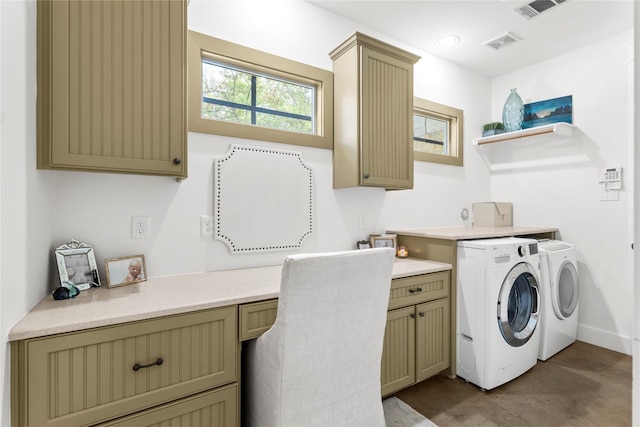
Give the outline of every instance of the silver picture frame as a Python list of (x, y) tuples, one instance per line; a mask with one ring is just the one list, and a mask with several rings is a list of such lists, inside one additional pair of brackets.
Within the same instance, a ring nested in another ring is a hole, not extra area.
[(87, 244), (79, 242), (75, 240), (71, 240), (55, 249), (55, 257), (60, 281), (62, 286), (67, 282), (71, 282), (80, 290), (86, 290), (93, 286), (100, 286), (98, 270), (93, 247)]

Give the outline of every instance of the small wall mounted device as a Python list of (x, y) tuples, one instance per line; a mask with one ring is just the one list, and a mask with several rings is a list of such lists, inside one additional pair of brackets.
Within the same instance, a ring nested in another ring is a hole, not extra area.
[(600, 169), (598, 172), (598, 181), (600, 185), (600, 201), (615, 201), (619, 199), (619, 191), (622, 187), (622, 167), (612, 168)]

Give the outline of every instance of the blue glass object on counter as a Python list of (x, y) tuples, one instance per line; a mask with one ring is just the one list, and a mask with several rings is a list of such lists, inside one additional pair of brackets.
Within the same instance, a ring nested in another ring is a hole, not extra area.
[(503, 108), (502, 119), (505, 130), (508, 132), (514, 131), (522, 129), (522, 125), (524, 116), (524, 103), (514, 87), (506, 100)]
[(73, 282), (69, 281), (65, 281), (64, 284), (65, 287), (69, 289), (69, 297), (72, 298), (73, 298), (78, 295), (80, 291), (79, 288), (74, 285)]

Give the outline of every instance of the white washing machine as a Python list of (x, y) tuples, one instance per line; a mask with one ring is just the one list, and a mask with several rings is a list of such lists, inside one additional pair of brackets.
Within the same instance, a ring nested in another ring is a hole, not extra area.
[(513, 238), (494, 239), (459, 241), (457, 245), (457, 328), (456, 332), (457, 348), (457, 375), (485, 390), (492, 389), (516, 378), (536, 365), (539, 343), (539, 258), (537, 241), (533, 239)]
[(540, 283), (541, 305), (540, 340), (538, 359), (544, 361), (576, 341), (578, 322), (579, 294), (579, 283), (575, 250), (573, 245), (559, 240), (539, 241), (540, 263)]

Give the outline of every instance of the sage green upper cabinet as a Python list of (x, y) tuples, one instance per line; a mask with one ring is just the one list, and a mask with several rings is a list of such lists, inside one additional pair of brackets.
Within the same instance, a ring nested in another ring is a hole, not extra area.
[(134, 0), (114, 1), (38, 0), (37, 5), (37, 116), (38, 168), (162, 175), (183, 178), (187, 176), (186, 71), (187, 0)]
[(388, 189), (409, 189), (413, 187), (413, 66), (421, 57), (357, 32), (329, 54), (333, 61), (334, 81), (334, 122), (333, 187), (338, 188), (361, 186), (382, 187)]

